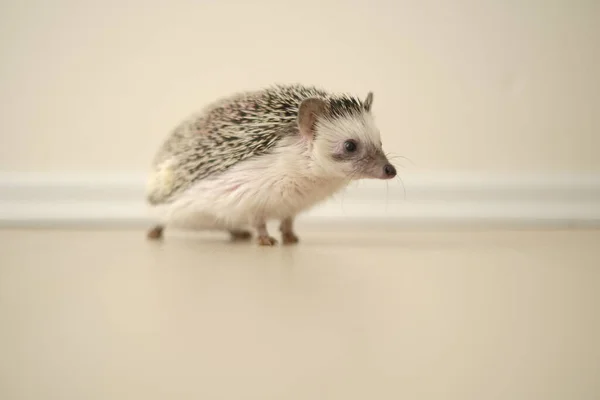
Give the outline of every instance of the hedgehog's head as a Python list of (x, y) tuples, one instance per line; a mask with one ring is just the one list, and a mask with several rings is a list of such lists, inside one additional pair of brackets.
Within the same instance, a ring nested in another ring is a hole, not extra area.
[(300, 135), (309, 143), (314, 161), (322, 169), (332, 176), (354, 179), (372, 178), (377, 179), (390, 179), (396, 177), (396, 169), (388, 160), (383, 150), (379, 132), (375, 124), (371, 111), (373, 100), (373, 95), (371, 91), (363, 102), (349, 97), (338, 97), (329, 99), (311, 98), (304, 100), (299, 107), (298, 122)]

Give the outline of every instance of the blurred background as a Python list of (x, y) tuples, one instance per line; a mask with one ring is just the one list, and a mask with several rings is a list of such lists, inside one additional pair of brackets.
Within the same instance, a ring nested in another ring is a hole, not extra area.
[(145, 173), (156, 148), (177, 122), (216, 98), (241, 90), (254, 89), (275, 83), (305, 83), (364, 96), (370, 89), (375, 93), (374, 110), (387, 150), (410, 158), (420, 170), (434, 173), (583, 174), (600, 173), (600, 78), (600, 3), (594, 0), (456, 1), (353, 1), (259, 1), (53, 0), (3, 0), (0, 4), (0, 104), (0, 171), (111, 174)]

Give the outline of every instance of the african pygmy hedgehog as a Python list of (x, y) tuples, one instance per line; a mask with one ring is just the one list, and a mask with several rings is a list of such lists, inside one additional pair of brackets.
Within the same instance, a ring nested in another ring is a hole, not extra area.
[(292, 227), (296, 215), (333, 195), (354, 180), (367, 178), (390, 179), (396, 176), (396, 170), (384, 154), (379, 132), (372, 115), (373, 93), (369, 92), (364, 101), (346, 94), (332, 94), (318, 88), (298, 85), (277, 85), (261, 90), (238, 93), (212, 103), (177, 126), (162, 145), (155, 157), (147, 194), (148, 203), (162, 210), (161, 222), (148, 232), (148, 238), (159, 239), (165, 226), (196, 229), (214, 229), (228, 231), (234, 239), (249, 239), (252, 235), (249, 228), (256, 229), (259, 245), (274, 245), (278, 241), (269, 235), (266, 224), (271, 219), (279, 220), (283, 244), (299, 242)]

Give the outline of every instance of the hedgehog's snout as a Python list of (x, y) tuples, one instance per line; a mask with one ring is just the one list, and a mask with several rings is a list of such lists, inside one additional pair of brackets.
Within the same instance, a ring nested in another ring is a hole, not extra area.
[(375, 167), (373, 173), (373, 178), (387, 180), (387, 179), (391, 179), (395, 177), (397, 173), (396, 168), (390, 163), (386, 161), (383, 165), (380, 164)]
[(388, 179), (394, 178), (396, 175), (396, 170), (394, 166), (392, 164), (388, 163), (384, 165), (383, 169), (385, 177)]
[(381, 179), (385, 180), (394, 178), (397, 174), (397, 171), (394, 165), (390, 163), (388, 159), (382, 154), (375, 156), (366, 159), (369, 160), (363, 168), (363, 173), (365, 177), (377, 179)]

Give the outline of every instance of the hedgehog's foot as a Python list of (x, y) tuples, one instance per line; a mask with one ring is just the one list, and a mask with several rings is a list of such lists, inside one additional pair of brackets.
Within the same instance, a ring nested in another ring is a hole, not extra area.
[(289, 233), (283, 233), (282, 236), (282, 243), (285, 245), (295, 244), (299, 242), (299, 238), (293, 233), (291, 232), (287, 232)]
[(282, 241), (284, 245), (295, 244), (299, 242), (299, 238), (296, 235), (293, 230), (293, 219), (294, 218), (290, 217), (282, 220), (280, 226), (280, 230), (282, 234)]
[(147, 238), (151, 240), (157, 240), (162, 239), (164, 230), (164, 226), (160, 225), (157, 225), (148, 230), (147, 234)]
[(262, 222), (258, 224), (257, 223), (256, 227), (258, 234), (257, 243), (261, 246), (273, 246), (277, 244), (278, 243), (276, 239), (270, 236), (266, 227), (266, 222)]
[(272, 237), (268, 236), (259, 236), (258, 239), (258, 244), (261, 246), (273, 246), (277, 244), (278, 243), (276, 239)]
[(252, 237), (252, 233), (250, 232), (251, 231), (238, 229), (229, 230), (232, 242), (233, 241), (246, 241), (251, 239)]

